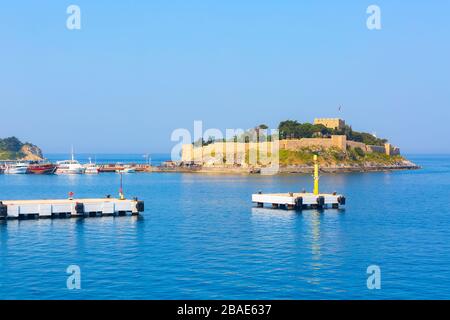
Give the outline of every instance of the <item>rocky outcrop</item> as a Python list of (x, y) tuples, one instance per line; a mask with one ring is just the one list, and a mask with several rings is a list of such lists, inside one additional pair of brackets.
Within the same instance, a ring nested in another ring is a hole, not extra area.
[(12, 136), (12, 137), (3, 138), (5, 139), (0, 138), (0, 160), (21, 160), (38, 161), (43, 159), (43, 155), (40, 148), (30, 143), (24, 142), (26, 143), (21, 142), (17, 137)]
[(20, 160), (38, 161), (43, 160), (43, 157), (42, 150), (38, 147), (34, 145), (29, 144), (25, 144), (21, 147), (20, 152), (25, 156)]

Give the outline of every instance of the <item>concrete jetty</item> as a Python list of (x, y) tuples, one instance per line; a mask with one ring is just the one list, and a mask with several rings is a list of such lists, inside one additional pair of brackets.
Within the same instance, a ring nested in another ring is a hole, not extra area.
[(52, 218), (73, 217), (90, 217), (120, 215), (127, 215), (125, 214), (137, 215), (144, 210), (144, 202), (136, 198), (132, 199), (98, 198), (92, 199), (67, 199), (45, 200), (12, 200), (0, 201), (0, 219)]
[(273, 209), (286, 209), (290, 210), (297, 209), (318, 208), (318, 209), (331, 207), (337, 209), (341, 205), (345, 205), (345, 198), (343, 195), (333, 194), (318, 194), (316, 195), (312, 193), (291, 193), (269, 194), (261, 194), (252, 194), (252, 202), (256, 203), (258, 207), (262, 207), (266, 204), (270, 204)]
[(258, 207), (264, 207), (264, 204), (270, 204), (274, 209), (278, 209), (278, 208), (291, 210), (296, 209), (306, 209), (310, 208), (315, 209), (321, 209), (331, 207), (335, 209), (339, 208), (339, 205), (345, 205), (346, 200), (344, 196), (336, 193), (329, 194), (319, 193), (319, 167), (317, 155), (314, 155), (314, 182), (313, 193), (308, 193), (304, 192), (300, 193), (291, 193), (264, 194), (261, 192), (252, 195), (252, 202), (256, 203)]

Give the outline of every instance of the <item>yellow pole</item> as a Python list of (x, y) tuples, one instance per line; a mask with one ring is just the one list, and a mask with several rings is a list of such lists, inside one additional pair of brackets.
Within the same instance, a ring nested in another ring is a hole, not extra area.
[(317, 156), (318, 155), (314, 155), (314, 192), (313, 190), (314, 195), (319, 195), (319, 166)]
[(120, 200), (125, 200), (125, 197), (123, 191), (123, 174), (124, 173), (120, 172), (120, 182), (119, 197)]

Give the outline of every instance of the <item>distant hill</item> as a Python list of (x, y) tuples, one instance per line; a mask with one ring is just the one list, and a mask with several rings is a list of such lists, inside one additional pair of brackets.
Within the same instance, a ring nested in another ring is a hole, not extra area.
[(42, 152), (40, 148), (30, 143), (26, 142), (27, 143), (22, 143), (18, 138), (14, 137), (7, 137), (9, 138), (0, 139), (0, 160), (42, 160), (43, 158)]

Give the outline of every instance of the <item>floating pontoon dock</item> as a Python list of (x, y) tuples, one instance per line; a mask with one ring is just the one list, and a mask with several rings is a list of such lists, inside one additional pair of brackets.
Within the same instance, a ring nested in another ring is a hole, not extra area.
[(272, 208), (277, 209), (279, 208), (292, 210), (295, 209), (300, 209), (315, 208), (319, 209), (326, 208), (330, 206), (335, 209), (339, 208), (339, 205), (345, 205), (345, 197), (342, 195), (334, 193), (330, 194), (319, 194), (319, 167), (316, 154), (314, 156), (314, 189), (313, 193), (308, 193), (304, 192), (300, 193), (264, 194), (260, 192), (252, 195), (252, 202), (256, 203), (258, 207), (264, 207), (265, 204), (271, 205)]
[(82, 217), (88, 217), (120, 215), (127, 215), (125, 214), (137, 215), (144, 210), (144, 202), (135, 198), (130, 200), (126, 199), (105, 198), (101, 199), (70, 199), (48, 200), (16, 200), (0, 201), (0, 219), (38, 218)]
[(271, 205), (275, 209), (279, 208), (284, 209), (296, 209), (319, 208), (325, 208), (329, 206), (336, 209), (341, 205), (345, 205), (345, 196), (334, 194), (320, 194), (316, 195), (312, 193), (286, 193), (282, 194), (252, 194), (252, 202), (256, 203), (258, 207), (263, 207), (265, 203)]

